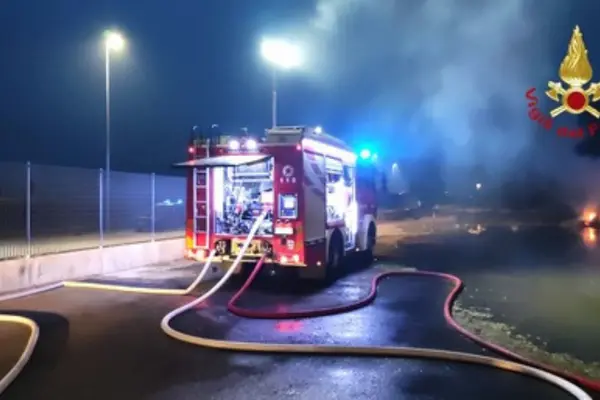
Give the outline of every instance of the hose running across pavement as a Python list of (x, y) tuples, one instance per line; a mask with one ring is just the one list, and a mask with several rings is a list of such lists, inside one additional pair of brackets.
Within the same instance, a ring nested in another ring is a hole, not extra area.
[[(473, 364), (500, 369), (506, 371), (518, 373), (542, 380), (559, 388), (580, 400), (593, 400), (586, 392), (572, 383), (556, 374), (523, 364), (496, 358), (476, 355), (467, 353), (435, 349), (394, 346), (362, 346), (295, 344), (281, 343), (267, 343), (213, 339), (191, 335), (174, 329), (170, 324), (173, 319), (204, 302), (220, 289), (231, 276), (236, 266), (232, 265), (223, 277), (208, 291), (192, 301), (168, 313), (161, 321), (161, 328), (168, 335), (177, 340), (199, 346), (223, 350), (262, 353), (313, 354), (343, 356), (404, 357), (432, 359)], [(304, 318), (334, 314), (359, 308), (372, 302), (376, 295), (377, 283), (385, 277), (406, 273), (398, 271), (390, 271), (377, 275), (373, 281), (371, 293), (366, 297), (352, 304), (334, 308), (279, 314), (247, 310), (235, 306), (235, 300), (239, 299), (249, 285), (248, 281), (252, 281), (262, 266), (266, 257), (262, 256), (251, 275), (243, 286), (232, 298), (228, 304), (228, 309), (241, 316), (253, 316), (250, 318), (275, 319), (285, 319), (292, 315), (296, 318)], [(417, 274), (418, 272), (407, 272)]]
[[(355, 303), (339, 307), (281, 314), (269, 313), (243, 309), (234, 305), (256, 277), (265, 260), (264, 255), (258, 262), (250, 277), (228, 303), (228, 309), (237, 315), (252, 318), (286, 319), (315, 317), (350, 311), (367, 305), (375, 299), (378, 284), (382, 279), (393, 275), (410, 274), (436, 276), (451, 280), (455, 284), (444, 305), (444, 314), (450, 325), (475, 341), (508, 357), (523, 360), (523, 364), (496, 358), (459, 352), (435, 349), (393, 346), (361, 346), (266, 343), (212, 339), (191, 335), (174, 329), (170, 323), (176, 317), (204, 302), (218, 291), (233, 275), (265, 215), (262, 215), (255, 223), (236, 259), (220, 280), (205, 293), (188, 303), (168, 313), (162, 320), (160, 325), (163, 331), (172, 338), (191, 344), (215, 349), (261, 353), (314, 354), (342, 356), (403, 357), (422, 358), (467, 363), (490, 367), (526, 375), (556, 386), (579, 400), (593, 400), (586, 392), (560, 375), (564, 376), (592, 389), (598, 390), (593, 381), (588, 381), (546, 368), (539, 368), (526, 365), (532, 362), (497, 346), (493, 345), (474, 335), (458, 325), (451, 316), (451, 306), (463, 286), (460, 279), (451, 275), (428, 272), (387, 271), (378, 275), (373, 279), (370, 294)], [(64, 286), (149, 294), (162, 294), (185, 295), (190, 293), (202, 280), (210, 267), (215, 252), (212, 252), (196, 280), (186, 289), (159, 289), (81, 282), (66, 282), (37, 290), (39, 292)], [(39, 327), (36, 322), (29, 318), (10, 315), (0, 315), (0, 322), (9, 322), (22, 324), (30, 327), (31, 333), (24, 351), (15, 365), (0, 382), (0, 396), (19, 374), (31, 357), (39, 336)], [(28, 294), (37, 293), (29, 290)]]
[(22, 325), (27, 327), (30, 331), (28, 339), (23, 351), (15, 364), (8, 372), (5, 376), (0, 379), (0, 397), (6, 389), (17, 377), (29, 361), (36, 346), (39, 338), (39, 327), (35, 321), (26, 317), (16, 315), (0, 314), (0, 322)]
[[(80, 281), (65, 281), (29, 290), (12, 295), (12, 294), (0, 296), (0, 302), (33, 295), (64, 287), (112, 291), (141, 294), (178, 295), (188, 295), (200, 284), (208, 272), (217, 250), (212, 250), (209, 255), (203, 267), (195, 280), (186, 289), (148, 288), (122, 285), (108, 284)], [(0, 323), (5, 322), (18, 324), (27, 326), (30, 330), (30, 334), (24, 350), (16, 363), (0, 381), (0, 396), (15, 379), (30, 360), (39, 338), (39, 325), (32, 319), (26, 317), (7, 314), (0, 314)], [(228, 272), (228, 278), (239, 264), (258, 228), (266, 216), (265, 212), (258, 217), (237, 257)], [(205, 293), (212, 295), (216, 290)]]
[(231, 313), (241, 317), (257, 319), (291, 319), (312, 318), (348, 312), (367, 306), (375, 300), (379, 283), (384, 279), (392, 276), (409, 275), (435, 277), (444, 279), (452, 283), (452, 288), (444, 302), (443, 310), (444, 318), (449, 325), (460, 333), (481, 346), (489, 349), (505, 357), (536, 368), (544, 370), (563, 377), (596, 392), (600, 392), (600, 382), (559, 370), (551, 366), (535, 362), (513, 352), (503, 347), (490, 342), (475, 334), (460, 325), (454, 318), (452, 314), (453, 305), (464, 287), (463, 282), (456, 276), (439, 272), (408, 270), (383, 272), (374, 276), (369, 293), (364, 297), (354, 302), (338, 306), (318, 309), (286, 312), (284, 313), (244, 309), (235, 304), (250, 286), (260, 271), (262, 263), (258, 263), (242, 287), (232, 297), (228, 303), (227, 308)]
[(197, 277), (187, 288), (183, 289), (153, 288), (99, 283), (94, 282), (76, 281), (67, 281), (63, 282), (63, 287), (80, 288), (115, 291), (142, 294), (176, 295), (188, 295), (200, 284), (208, 272), (217, 251), (212, 250), (209, 255), (201, 271)]
[[(144, 294), (175, 295), (188, 295), (201, 283), (209, 270), (215, 255), (214, 249), (209, 255), (204, 266), (198, 276), (187, 288), (182, 289), (149, 288), (88, 282), (66, 281), (30, 290), (13, 295), (0, 296), (0, 302), (33, 295), (64, 287), (91, 289), (131, 293)], [(38, 324), (32, 319), (22, 316), (7, 314), (0, 314), (0, 323), (4, 322), (9, 323), (23, 325), (29, 328), (30, 334), (24, 350), (16, 363), (0, 381), (0, 396), (17, 377), (28, 362), (31, 357), (39, 338), (40, 330)]]

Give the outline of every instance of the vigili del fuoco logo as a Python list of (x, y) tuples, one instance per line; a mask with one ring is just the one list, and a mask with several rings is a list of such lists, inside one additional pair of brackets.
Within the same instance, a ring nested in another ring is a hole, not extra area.
[[(538, 107), (538, 99), (535, 88), (531, 88), (525, 93), (528, 101), (528, 114), (531, 120), (535, 121), (548, 131), (552, 130), (557, 117), (566, 112), (575, 115), (587, 113), (596, 119), (600, 119), (600, 110), (594, 107), (594, 103), (600, 100), (600, 82), (587, 84), (592, 80), (593, 72), (592, 66), (588, 58), (588, 54), (580, 28), (576, 25), (568, 46), (567, 54), (560, 65), (559, 74), (561, 81), (557, 82), (552, 81), (548, 82), (548, 89), (545, 93), (547, 97), (559, 104), (546, 115)], [(582, 138), (586, 135), (594, 136), (600, 128), (600, 121), (593, 121), (582, 127), (557, 126), (556, 133), (560, 137)]]

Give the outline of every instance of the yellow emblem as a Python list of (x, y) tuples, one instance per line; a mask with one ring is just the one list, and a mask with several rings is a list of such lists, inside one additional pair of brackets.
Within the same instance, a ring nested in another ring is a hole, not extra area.
[(576, 26), (573, 32), (568, 48), (567, 54), (560, 65), (559, 78), (570, 87), (564, 89), (561, 82), (549, 82), (546, 94), (549, 98), (557, 102), (561, 102), (562, 105), (552, 110), (550, 114), (553, 118), (565, 112), (577, 115), (587, 112), (596, 118), (600, 118), (600, 112), (589, 104), (600, 100), (600, 83), (591, 83), (587, 89), (583, 87), (592, 79), (593, 72), (591, 64), (588, 58), (587, 51), (580, 28)]

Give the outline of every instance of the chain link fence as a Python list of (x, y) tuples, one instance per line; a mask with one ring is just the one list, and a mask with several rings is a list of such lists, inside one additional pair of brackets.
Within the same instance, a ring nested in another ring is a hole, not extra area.
[(0, 163), (0, 259), (20, 258), (62, 252), (87, 249), (98, 247), (183, 237), (185, 221), (185, 178), (168, 176), (111, 171), (108, 191), (106, 177), (102, 170), (15, 163)]

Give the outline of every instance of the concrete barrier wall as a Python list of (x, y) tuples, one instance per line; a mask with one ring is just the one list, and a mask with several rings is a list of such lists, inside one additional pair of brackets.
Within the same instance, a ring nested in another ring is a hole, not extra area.
[(158, 263), (174, 261), (183, 258), (185, 245), (184, 239), (174, 239), (151, 242), (133, 244), (40, 256), (28, 259), (20, 259), (0, 261), (0, 292), (9, 292), (62, 281), (77, 279), (93, 275), (111, 273)]

